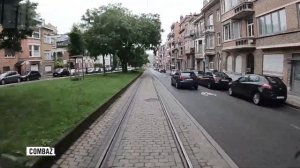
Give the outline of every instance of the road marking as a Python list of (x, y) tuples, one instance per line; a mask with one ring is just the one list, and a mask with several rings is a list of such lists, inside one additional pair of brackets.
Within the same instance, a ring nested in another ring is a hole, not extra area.
[(290, 126), (296, 129), (300, 130), (300, 127), (297, 126), (293, 124), (290, 124)]
[(212, 93), (206, 92), (201, 92), (201, 95), (206, 96), (217, 96), (217, 95)]

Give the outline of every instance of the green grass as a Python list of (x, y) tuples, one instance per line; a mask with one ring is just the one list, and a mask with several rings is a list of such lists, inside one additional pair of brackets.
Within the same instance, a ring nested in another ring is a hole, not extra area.
[(0, 153), (8, 153), (12, 154), (17, 153), (25, 154), (25, 146), (48, 146), (54, 143), (68, 131), (76, 126), (81, 121), (88, 116), (104, 103), (122, 88), (124, 87), (138, 75), (138, 73), (128, 73), (126, 74), (120, 73), (103, 76), (99, 75), (88, 76), (82, 81), (72, 81), (69, 79), (65, 79), (41, 82), (10, 87), (6, 87), (0, 88)]

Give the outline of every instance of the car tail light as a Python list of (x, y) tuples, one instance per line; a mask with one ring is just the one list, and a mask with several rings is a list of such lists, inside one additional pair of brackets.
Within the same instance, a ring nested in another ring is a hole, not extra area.
[(266, 83), (262, 85), (262, 88), (266, 89), (270, 89), (271, 91), (272, 87), (272, 86), (268, 84), (267, 85)]
[(185, 78), (182, 76), (180, 76), (180, 80), (184, 80)]

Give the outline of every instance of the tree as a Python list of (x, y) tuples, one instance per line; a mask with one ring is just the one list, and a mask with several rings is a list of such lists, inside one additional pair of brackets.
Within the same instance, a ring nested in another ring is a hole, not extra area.
[[(144, 52), (136, 52), (137, 48), (144, 51), (147, 49), (154, 49), (160, 42), (161, 35), (159, 34), (162, 32), (160, 18), (158, 14), (148, 14), (136, 15), (132, 14), (129, 10), (123, 7), (119, 4), (108, 4), (110, 5), (100, 7), (96, 9), (91, 10), (87, 10), (86, 14), (82, 18), (83, 23), (82, 26), (85, 31), (85, 37), (87, 48), (89, 52), (94, 54), (94, 56), (110, 54), (113, 55), (117, 55), (121, 63), (123, 72), (127, 72), (127, 63), (139, 62), (141, 61), (135, 61), (140, 59), (143, 55), (136, 54)], [(133, 58), (132, 54), (136, 55)]]
[(84, 45), (84, 41), (82, 35), (82, 33), (79, 28), (75, 25), (73, 25), (72, 31), (69, 33), (70, 43), (68, 46), (68, 52), (69, 52), (71, 56), (78, 55), (83, 55), (85, 51)]
[[(7, 49), (11, 52), (13, 53), (22, 51), (21, 42), (22, 39), (26, 39), (27, 36), (31, 36), (34, 28), (38, 22), (35, 20), (38, 16), (36, 9), (38, 4), (36, 3), (31, 2), (28, 0), (24, 3), (20, 3), (18, 0), (18, 3), (11, 6), (14, 9), (7, 12), (13, 12), (2, 15), (5, 17), (9, 16), (7, 15), (17, 14), (15, 13), (19, 14), (15, 17), (17, 21), (13, 22), (16, 24), (13, 28), (11, 27), (6, 27), (5, 24), (1, 27), (3, 28), (0, 34), (0, 41), (2, 41), (0, 44), (0, 49)], [(18, 20), (17, 18), (18, 15)]]

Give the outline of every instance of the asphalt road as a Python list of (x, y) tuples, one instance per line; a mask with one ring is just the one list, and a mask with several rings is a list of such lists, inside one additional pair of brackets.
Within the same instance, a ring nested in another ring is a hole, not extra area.
[[(170, 76), (167, 74), (162, 74), (156, 71), (152, 70), (153, 73), (166, 87), (182, 104), (190, 113), (206, 130), (223, 149), (233, 160), (239, 167), (244, 168), (300, 168), (300, 157), (295, 160), (295, 155), (300, 149), (300, 110), (285, 105), (275, 106), (270, 105), (266, 106), (257, 106), (246, 100), (228, 96), (227, 91), (215, 90), (210, 90), (204, 87), (199, 87), (198, 91), (187, 89), (177, 89), (170, 84)], [(202, 94), (203, 92), (213, 93), (211, 95)]]

